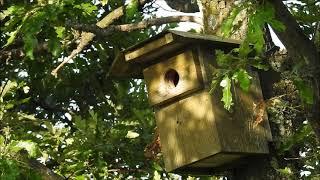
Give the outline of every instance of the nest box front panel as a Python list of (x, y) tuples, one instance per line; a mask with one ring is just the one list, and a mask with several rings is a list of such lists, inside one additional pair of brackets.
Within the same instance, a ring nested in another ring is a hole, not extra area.
[(161, 147), (164, 158), (166, 169), (170, 171), (195, 162), (199, 160), (221, 152), (221, 147), (217, 132), (217, 128), (214, 121), (214, 115), (212, 110), (213, 106), (212, 104), (211, 95), (205, 91), (201, 91), (195, 93), (188, 97), (162, 108), (155, 110), (156, 118), (161, 141)]
[(184, 52), (146, 68), (143, 72), (147, 87), (149, 99), (151, 106), (164, 104), (170, 100), (173, 101), (178, 98), (182, 96), (200, 89), (203, 88), (203, 83), (200, 66), (196, 56), (196, 52), (192, 50), (188, 50)]

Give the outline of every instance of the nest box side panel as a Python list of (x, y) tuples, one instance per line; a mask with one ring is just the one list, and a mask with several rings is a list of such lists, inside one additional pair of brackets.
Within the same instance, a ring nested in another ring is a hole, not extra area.
[(212, 109), (212, 105), (211, 96), (205, 91), (200, 91), (186, 98), (164, 107), (155, 110), (156, 118), (160, 136), (161, 147), (164, 157), (165, 166), (167, 171), (171, 171), (218, 153), (221, 151), (221, 147), (217, 132), (217, 128), (215, 124), (215, 118)]
[[(271, 133), (264, 105), (263, 98), (257, 73), (252, 71), (249, 76), (252, 76), (251, 85), (248, 92), (244, 92), (237, 84), (232, 84), (233, 103), (234, 101), (232, 112), (228, 112), (223, 106), (221, 101), (222, 95), (220, 86), (217, 88), (212, 95), (213, 109), (217, 126), (218, 133), (222, 146), (224, 152), (254, 153), (260, 154), (264, 154), (268, 153), (268, 142), (271, 138)], [(215, 51), (208, 47), (202, 47), (200, 60), (202, 59), (204, 64), (207, 76), (212, 75), (215, 70), (215, 63), (212, 63), (214, 54)], [(207, 77), (207, 79), (211, 79), (213, 77)]]
[(198, 61), (196, 52), (192, 50), (187, 50), (181, 53), (166, 60), (161, 61), (156, 64), (146, 68), (143, 72), (147, 87), (149, 99), (150, 106), (165, 104), (169, 100), (172, 102), (191, 92), (195, 92), (203, 87), (203, 83), (200, 66)]
[(232, 166), (231, 163), (238, 160), (243, 157), (243, 154), (233, 153), (235, 154), (229, 153), (223, 153), (223, 152), (202, 160), (193, 164), (189, 165), (188, 168), (212, 168), (212, 169), (223, 166)]

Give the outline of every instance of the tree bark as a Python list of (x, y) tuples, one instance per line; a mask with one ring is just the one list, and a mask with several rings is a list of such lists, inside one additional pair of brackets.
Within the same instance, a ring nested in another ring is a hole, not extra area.
[[(229, 179), (242, 180), (271, 180), (286, 179), (289, 177), (285, 177), (279, 173), (276, 169), (280, 169), (287, 166), (287, 162), (283, 162), (283, 157), (278, 157), (277, 152), (274, 145), (276, 143), (274, 142), (269, 145), (270, 153), (267, 157), (249, 157), (243, 160), (247, 163), (233, 169), (232, 175)], [(219, 36), (222, 36), (221, 26), (223, 22), (227, 19), (231, 12), (234, 6), (235, 0), (218, 0), (214, 1), (206, 0), (201, 0), (203, 13), (204, 34), (211, 34)], [(236, 19), (242, 19), (237, 22), (238, 30), (232, 34), (231, 38), (239, 40), (243, 40), (246, 35), (248, 19), (247, 11), (243, 10), (237, 15)], [(280, 127), (276, 124), (272, 123), (270, 124), (273, 136), (274, 141), (280, 141), (283, 134), (279, 133), (280, 132), (279, 128), (284, 128), (286, 132), (292, 132), (292, 127), (290, 126), (285, 127), (285, 126)], [(271, 71), (262, 73), (262, 77), (267, 77), (269, 78), (274, 75), (274, 72)], [(272, 89), (273, 83), (268, 83), (263, 86), (268, 86), (267, 89)], [(271, 96), (267, 96), (263, 97), (267, 100), (272, 97)], [(267, 94), (272, 95), (268, 92), (264, 92), (265, 96)], [(276, 118), (269, 116), (269, 119)], [(280, 79), (276, 79), (276, 81)]]
[(297, 65), (300, 64), (304, 64), (303, 71), (299, 72), (301, 77), (305, 76), (305, 80), (309, 81), (312, 87), (313, 91), (313, 105), (305, 105), (307, 112), (308, 119), (317, 137), (318, 141), (320, 141), (320, 96), (319, 92), (320, 78), (319, 74), (320, 60), (318, 51), (315, 44), (304, 34), (296, 21), (290, 13), (287, 8), (282, 1), (274, 0), (270, 0), (274, 5), (276, 12), (276, 18), (278, 19), (286, 26), (286, 30), (282, 32), (276, 31), (276, 33), (285, 46), (287, 50), (289, 55), (293, 61), (292, 63)]

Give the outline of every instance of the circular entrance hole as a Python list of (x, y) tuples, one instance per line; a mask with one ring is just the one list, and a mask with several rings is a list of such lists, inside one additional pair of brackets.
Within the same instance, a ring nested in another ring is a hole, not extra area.
[(173, 69), (169, 69), (165, 74), (165, 81), (169, 86), (170, 87), (174, 88), (175, 87), (176, 87), (179, 81), (179, 75), (177, 71)]

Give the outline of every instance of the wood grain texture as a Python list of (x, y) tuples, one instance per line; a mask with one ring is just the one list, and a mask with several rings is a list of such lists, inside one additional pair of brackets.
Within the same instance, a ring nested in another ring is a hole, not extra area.
[(214, 115), (212, 110), (211, 97), (206, 91), (201, 91), (191, 96), (163, 108), (156, 110), (157, 127), (159, 128), (161, 145), (164, 156), (165, 165), (167, 171), (171, 171), (175, 169), (215, 154), (221, 151), (221, 146), (219, 141), (216, 127), (214, 121)]
[[(223, 147), (223, 152), (233, 152), (256, 153), (268, 153), (268, 140), (271, 140), (271, 133), (265, 109), (261, 110), (263, 114), (261, 122), (257, 122), (258, 114), (260, 111), (259, 107), (260, 103), (264, 103), (260, 85), (259, 78), (257, 73), (249, 70), (250, 75), (252, 76), (251, 85), (248, 92), (244, 92), (237, 84), (233, 83), (232, 86), (232, 91), (234, 104), (232, 112), (228, 112), (223, 106), (221, 88), (219, 87), (212, 93), (212, 100), (214, 105), (212, 110), (214, 113), (219, 133), (220, 140)], [(212, 79), (212, 73), (216, 70), (214, 50), (208, 47), (200, 47), (201, 55), (204, 55), (198, 59), (203, 59), (207, 79)]]
[(127, 50), (114, 64), (116, 70), (123, 75), (141, 76), (142, 68), (147, 87), (150, 105), (155, 109), (156, 118), (166, 170), (173, 171), (196, 169), (221, 168), (230, 164), (235, 165), (235, 162), (244, 157), (265, 154), (269, 153), (268, 142), (272, 139), (266, 113), (263, 107), (263, 99), (259, 79), (256, 72), (248, 70), (253, 78), (249, 92), (244, 92), (236, 83), (232, 85), (234, 104), (232, 113), (225, 110), (221, 101), (222, 93), (219, 87), (211, 94), (209, 93), (211, 81), (214, 73), (217, 69), (215, 53), (216, 48), (228, 52), (237, 45), (234, 41), (180, 32), (163, 33)]
[[(171, 101), (175, 101), (189, 93), (193, 92), (202, 88), (203, 86), (203, 82), (200, 68), (199, 63), (195, 57), (196, 57), (195, 51), (188, 50), (185, 52), (177, 55), (147, 68), (143, 70), (145, 81), (146, 81), (149, 98), (150, 105), (153, 106), (157, 105), (158, 106)], [(179, 77), (178, 82), (176, 86), (172, 86), (172, 82), (166, 80), (165, 75), (170, 70), (176, 71)]]
[[(254, 155), (268, 154), (268, 143), (271, 139), (270, 129), (265, 109), (259, 110), (259, 103), (263, 103), (263, 98), (257, 73), (253, 71), (249, 71), (252, 77), (252, 82), (249, 92), (245, 92), (239, 88), (237, 84), (233, 84), (232, 89), (235, 105), (232, 113), (225, 110), (221, 101), (222, 95), (219, 87), (213, 94), (209, 94), (212, 75), (216, 69), (214, 48), (203, 45), (195, 47), (193, 51), (188, 51), (166, 61), (163, 61), (149, 69), (145, 70), (145, 76), (148, 88), (149, 96), (152, 105), (157, 105), (158, 102), (165, 102), (171, 98), (170, 104), (166, 103), (161, 106), (155, 106), (157, 125), (159, 129), (162, 151), (164, 155), (165, 164), (167, 171), (179, 172), (185, 169), (189, 171), (193, 169), (217, 168), (224, 166), (247, 156)], [(184, 91), (189, 93), (181, 97), (177, 94), (172, 94), (166, 98), (161, 96), (157, 93), (161, 84), (162, 75), (168, 69), (173, 68), (185, 71), (189, 75), (198, 71), (198, 73), (190, 76), (195, 78), (190, 78), (186, 86), (183, 84)], [(196, 84), (200, 78), (203, 84), (202, 88), (195, 91), (187, 91)], [(194, 72), (184, 69), (191, 64)], [(257, 121), (258, 114), (262, 112), (263, 114), (262, 118)], [(179, 65), (178, 61), (184, 64)], [(177, 64), (177, 66), (172, 66), (172, 64)]]
[(169, 58), (178, 52), (190, 47), (201, 44), (204, 44), (214, 48), (226, 49), (226, 50), (238, 47), (240, 41), (238, 41), (210, 35), (206, 35), (194, 33), (175, 31), (171, 30), (169, 31), (165, 31), (157, 35), (135, 45), (131, 47), (120, 53), (123, 56), (117, 56), (112, 65), (109, 71), (108, 76), (112, 77), (123, 78), (133, 77), (134, 78), (143, 78), (142, 70), (147, 67), (154, 64), (158, 63), (161, 59), (165, 58)]
[(172, 33), (167, 33), (169, 34), (165, 34), (164, 36), (157, 39), (151, 42), (144, 44), (144, 46), (135, 49), (126, 53), (125, 56), (125, 60), (127, 61), (131, 61), (138, 57), (148, 53), (155, 50), (159, 49), (159, 48), (168, 44), (172, 42), (173, 42), (173, 37)]

